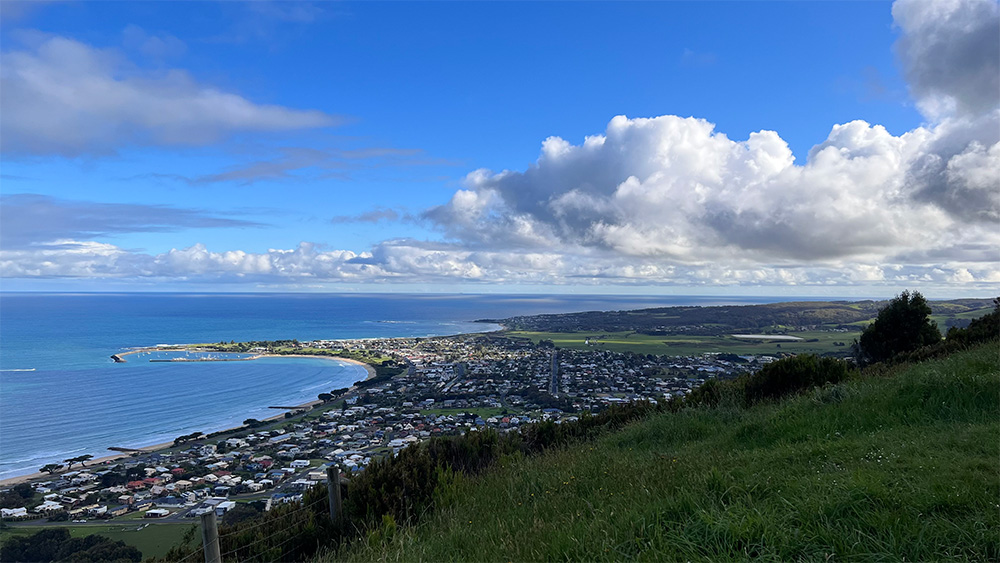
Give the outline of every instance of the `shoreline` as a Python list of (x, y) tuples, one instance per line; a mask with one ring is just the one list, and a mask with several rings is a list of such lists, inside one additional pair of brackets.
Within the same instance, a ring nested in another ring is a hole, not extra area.
[[(0, 479), (0, 487), (7, 487), (32, 481), (56, 479), (61, 475), (67, 472), (104, 466), (121, 459), (130, 457), (133, 452), (121, 452), (88, 460), (85, 467), (74, 466), (73, 469), (63, 468), (52, 474), (39, 472)], [(376, 377), (376, 370), (370, 365), (354, 359), (304, 354), (264, 354), (248, 359), (293, 357), (331, 360), (363, 366), (367, 373), (366, 381)], [(151, 453), (167, 449), (174, 446), (175, 442), (171, 441), (148, 446), (133, 448), (141, 454)], [(317, 399), (297, 405), (293, 409), (289, 409), (285, 412), (303, 409), (309, 409), (324, 402)], [(213, 434), (226, 434), (248, 429), (245, 425), (209, 432)], [(284, 412), (261, 420), (267, 423), (275, 422), (284, 418)], [(358, 387), (352, 383), (346, 396), (355, 391)], [(137, 350), (129, 353), (140, 352)]]

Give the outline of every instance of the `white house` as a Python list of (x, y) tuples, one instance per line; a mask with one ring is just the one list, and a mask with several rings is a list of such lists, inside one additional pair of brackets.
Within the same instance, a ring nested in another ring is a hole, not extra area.
[(54, 511), (63, 510), (64, 506), (62, 504), (49, 500), (47, 500), (41, 504), (34, 509), (37, 512), (50, 512)]
[(221, 516), (225, 514), (229, 510), (235, 507), (236, 503), (233, 501), (225, 501), (216, 505), (216, 510), (217, 516)]
[(309, 467), (310, 463), (308, 460), (293, 460), (290, 465), (291, 467), (297, 469), (301, 469)]
[(0, 517), (7, 519), (14, 519), (27, 517), (28, 515), (27, 509), (24, 507), (20, 507), (16, 508), (6, 508), (0, 509)]

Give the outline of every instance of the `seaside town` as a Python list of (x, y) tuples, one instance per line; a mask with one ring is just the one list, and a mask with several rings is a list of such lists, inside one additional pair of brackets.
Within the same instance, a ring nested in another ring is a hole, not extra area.
[[(350, 475), (380, 456), (392, 456), (409, 445), (435, 437), (491, 428), (503, 433), (541, 420), (571, 421), (586, 411), (597, 412), (611, 404), (638, 401), (663, 401), (688, 392), (713, 377), (731, 378), (774, 360), (774, 356), (709, 353), (698, 356), (654, 356), (594, 349), (558, 350), (550, 343), (485, 334), (435, 338), (402, 338), (341, 341), (284, 342), (282, 353), (335, 354), (364, 359), (377, 367), (367, 381), (319, 395), (317, 403), (288, 410), (273, 421), (246, 420), (242, 428), (206, 435), (179, 436), (171, 447), (156, 451), (134, 450), (116, 459), (87, 465), (90, 455), (47, 466), (49, 474), (2, 490), (3, 520), (85, 521), (144, 518), (183, 520), (214, 510), (221, 517), (241, 503), (253, 503), (256, 510), (268, 510), (277, 504), (301, 500), (303, 490), (327, 479), (327, 468), (333, 466)], [(258, 345), (252, 353), (273, 352)]]

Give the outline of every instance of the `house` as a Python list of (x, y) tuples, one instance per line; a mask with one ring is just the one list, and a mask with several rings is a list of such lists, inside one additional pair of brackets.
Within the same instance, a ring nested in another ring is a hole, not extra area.
[(128, 513), (129, 509), (127, 505), (120, 505), (118, 506), (109, 507), (107, 511), (109, 515), (114, 517), (121, 516)]
[(225, 501), (219, 503), (216, 507), (216, 512), (217, 516), (223, 516), (227, 512), (233, 508), (234, 508), (236, 503), (233, 501)]
[(144, 518), (161, 518), (169, 515), (171, 513), (165, 509), (156, 508), (154, 509), (150, 509), (145, 512)]
[(308, 460), (303, 460), (299, 459), (291, 462), (290, 465), (292, 468), (299, 469), (303, 469), (309, 467), (310, 463)]
[(47, 500), (41, 504), (34, 509), (34, 512), (45, 513), (63, 510), (64, 506), (62, 504), (49, 500)]
[(7, 519), (15, 519), (24, 518), (28, 516), (27, 508), (23, 507), (16, 508), (6, 508), (0, 509), (0, 517)]

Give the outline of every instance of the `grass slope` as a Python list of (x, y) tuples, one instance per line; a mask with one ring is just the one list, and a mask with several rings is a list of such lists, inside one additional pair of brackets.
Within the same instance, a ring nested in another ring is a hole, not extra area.
[(531, 560), (712, 560), (729, 559), (1000, 560), (1000, 353), (995, 344), (903, 369), (891, 376), (860, 379), (814, 391), (794, 399), (744, 410), (726, 407), (698, 409), (657, 416), (600, 439), (529, 459), (513, 459), (481, 478), (457, 480), (442, 493), (438, 509), (416, 528), (397, 528), (390, 523), (342, 553), (328, 554), (326, 560), (526, 561)]

